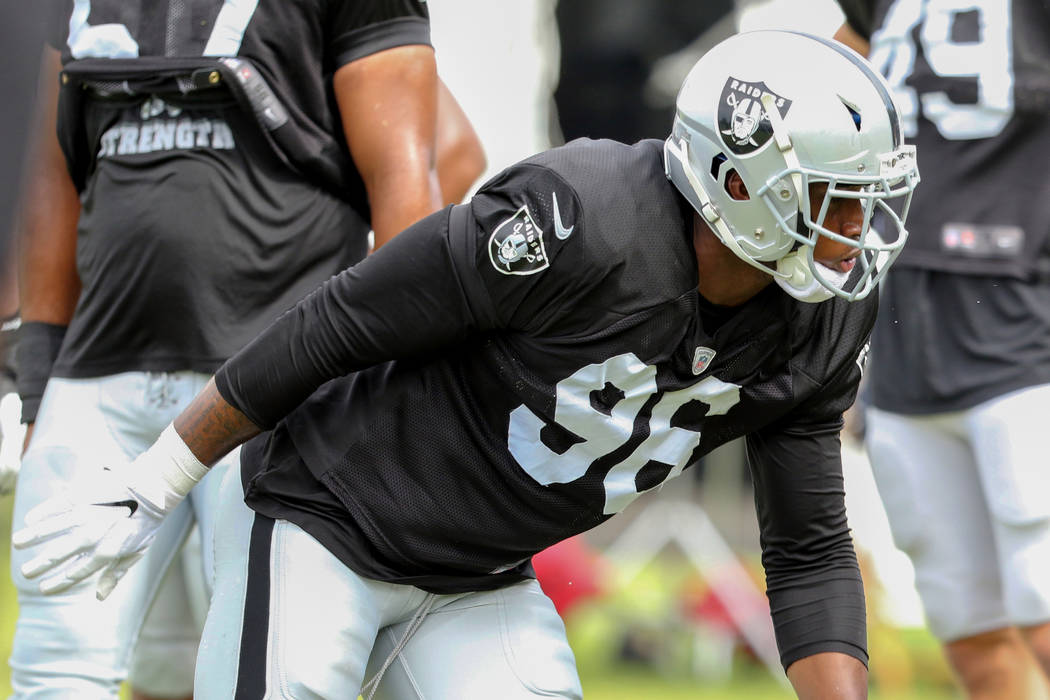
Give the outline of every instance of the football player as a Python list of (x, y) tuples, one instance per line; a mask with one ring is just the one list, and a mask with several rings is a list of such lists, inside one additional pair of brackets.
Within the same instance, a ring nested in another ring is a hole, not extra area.
[(866, 445), (896, 543), (911, 559), (928, 623), (970, 698), (1048, 698), (1050, 665), (1050, 473), (1043, 430), (1050, 407), (1050, 81), (1050, 6), (1038, 0), (990, 2), (895, 0), (843, 0), (848, 22), (838, 36), (865, 54), (885, 74), (898, 102), (903, 130), (922, 149), (927, 178), (910, 214), (912, 237), (882, 289), (882, 309), (873, 335)]
[[(92, 467), (99, 455), (113, 465), (129, 462), (153, 442), (223, 361), (308, 291), (365, 255), (370, 228), (379, 244), (447, 201), (458, 201), (484, 165), (475, 135), (437, 79), (425, 5), (415, 0), (263, 2), (128, 3), (117, 0), (77, 1), (66, 5), (48, 62), (55, 94), (45, 93), (45, 137), (26, 210), (19, 376), (25, 419), (32, 431), (15, 499), (15, 520)], [(237, 461), (232, 454), (158, 534), (158, 549), (114, 598), (100, 606), (89, 587), (79, 586), (47, 600), (17, 572), (25, 561), (21, 552), (13, 557), (20, 608), (11, 661), (14, 697), (114, 698), (128, 671), (129, 655), (159, 581), (192, 521), (200, 523), (203, 558), (192, 565), (210, 582), (213, 502), (225, 467)], [(192, 625), (170, 635), (133, 674), (133, 685), (155, 696), (172, 697), (191, 693), (197, 634)], [(447, 167), (436, 167), (438, 122), (454, 156)], [(166, 617), (191, 622), (188, 612)]]
[[(491, 179), (469, 202), (428, 216), (373, 255), (323, 284), (226, 363), (150, 449), (128, 467), (109, 467), (99, 454), (92, 480), (26, 514), (13, 541), (24, 553), (22, 571), (48, 593), (91, 583), (104, 599), (211, 464), (243, 442), (240, 469), (226, 471), (217, 516), (215, 590), (198, 659), (196, 691), (202, 697), (352, 697), (357, 688), (385, 697), (578, 698), (583, 694), (561, 620), (531, 574), (530, 557), (551, 544), (594, 527), (725, 441), (747, 435), (774, 624), (784, 666), (800, 697), (865, 698), (867, 685), (864, 593), (845, 514), (838, 435), (862, 373), (859, 361), (878, 306), (874, 289), (905, 241), (904, 214), (918, 179), (914, 149), (902, 143), (897, 113), (883, 78), (841, 44), (794, 33), (767, 31), (732, 36), (700, 59), (682, 85), (671, 136), (630, 145), (582, 139), (524, 160)], [(881, 236), (869, 226), (874, 211), (886, 214)], [(744, 134), (737, 111), (756, 116)]]

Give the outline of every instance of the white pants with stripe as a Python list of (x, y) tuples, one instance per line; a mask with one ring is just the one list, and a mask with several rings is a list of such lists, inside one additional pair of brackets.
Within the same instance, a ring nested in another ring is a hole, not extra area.
[(878, 489), (884, 504), (896, 545), (910, 557), (916, 572), (916, 583), (932, 633), (945, 642), (1012, 625), (1027, 626), (1050, 622), (1050, 451), (1047, 446), (1047, 420), (1050, 415), (1050, 385), (1041, 385), (1001, 396), (965, 411), (930, 415), (902, 415), (868, 408), (866, 443)]
[(215, 541), (215, 589), (198, 656), (194, 700), (284, 698), (300, 700), (355, 698), (360, 688), (383, 666), (425, 604), (431, 607), (383, 675), (375, 697), (390, 700), (509, 700), (531, 698), (582, 698), (582, 691), (561, 618), (535, 580), (494, 591), (432, 596), (416, 587), (373, 581), (354, 574), (308, 534), (290, 522), (258, 516), (243, 504), (239, 470), (231, 470), (223, 481)]

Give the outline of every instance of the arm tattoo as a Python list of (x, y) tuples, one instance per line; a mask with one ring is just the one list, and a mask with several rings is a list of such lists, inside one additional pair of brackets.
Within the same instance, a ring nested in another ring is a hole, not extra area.
[(260, 433), (260, 429), (241, 412), (223, 399), (212, 378), (203, 389), (174, 421), (175, 429), (193, 453), (203, 463), (211, 466), (234, 448)]

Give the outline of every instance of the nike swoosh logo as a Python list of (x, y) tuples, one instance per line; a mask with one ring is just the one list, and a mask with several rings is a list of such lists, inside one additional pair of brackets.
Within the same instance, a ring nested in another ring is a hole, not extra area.
[(553, 206), (553, 215), (555, 226), (555, 235), (560, 240), (566, 240), (572, 233), (574, 231), (575, 225), (571, 226), (567, 228), (563, 225), (557, 198), (556, 193), (552, 192)]
[(108, 502), (94, 503), (91, 505), (99, 506), (122, 507), (126, 507), (130, 509), (129, 517), (131, 517), (137, 510), (139, 506), (138, 502), (132, 499), (125, 500)]

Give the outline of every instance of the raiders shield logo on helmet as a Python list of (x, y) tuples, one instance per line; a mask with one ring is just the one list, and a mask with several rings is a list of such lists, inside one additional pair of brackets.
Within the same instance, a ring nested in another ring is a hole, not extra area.
[(772, 127), (765, 112), (761, 99), (764, 94), (771, 95), (782, 117), (786, 115), (791, 105), (792, 101), (774, 93), (762, 82), (748, 82), (731, 77), (728, 78), (721, 94), (718, 112), (719, 129), (724, 143), (729, 150), (738, 155), (751, 153), (767, 143), (772, 135)]
[(549, 264), (542, 233), (524, 205), (513, 216), (499, 224), (491, 236), (489, 242), (489, 253), (492, 264), (501, 273), (511, 275), (526, 275), (533, 274), (547, 268)]

